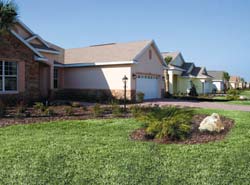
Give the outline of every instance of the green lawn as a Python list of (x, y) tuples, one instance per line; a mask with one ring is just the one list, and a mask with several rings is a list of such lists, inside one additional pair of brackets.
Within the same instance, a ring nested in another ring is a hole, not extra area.
[[(144, 142), (134, 142), (129, 139), (129, 133), (141, 125), (132, 119), (95, 120), (81, 121), (70, 121), (28, 125), (22, 125), (0, 128), (0, 184), (115, 184), (210, 184), (248, 184), (250, 176), (250, 113), (246, 112), (227, 111), (215, 111), (224, 115), (236, 120), (236, 126), (224, 141), (198, 145), (179, 145), (175, 144), (169, 145), (156, 144)], [(216, 112), (211, 110), (199, 110), (199, 112), (206, 113)]]
[[(250, 105), (250, 100), (240, 101), (241, 100), (232, 100), (234, 101), (230, 101), (220, 102), (223, 103), (231, 104), (242, 105)], [(250, 92), (249, 90), (245, 90), (241, 92), (240, 95), (248, 97), (250, 99)], [(212, 99), (216, 100), (226, 100), (228, 99), (224, 96), (217, 96)]]

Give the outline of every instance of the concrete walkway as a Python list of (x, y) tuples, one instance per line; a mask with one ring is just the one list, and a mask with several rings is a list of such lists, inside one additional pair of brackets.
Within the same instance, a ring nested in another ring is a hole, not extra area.
[(157, 104), (160, 106), (168, 105), (184, 107), (204, 108), (215, 109), (231, 110), (240, 111), (245, 111), (250, 112), (250, 106), (244, 105), (235, 105), (223, 103), (213, 102), (209, 102), (191, 101), (182, 100), (170, 99), (165, 99), (161, 100), (149, 101), (144, 103), (142, 103), (146, 105), (151, 104)]

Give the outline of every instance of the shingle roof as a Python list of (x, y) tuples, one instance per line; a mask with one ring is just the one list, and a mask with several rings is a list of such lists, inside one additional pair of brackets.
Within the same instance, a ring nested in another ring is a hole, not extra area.
[(208, 71), (208, 75), (212, 76), (214, 80), (223, 80), (224, 78), (224, 71)]
[(122, 61), (133, 61), (138, 54), (147, 46), (154, 41), (150, 40), (145, 40), (147, 41), (142, 41), (123, 43), (114, 43), (98, 45), (91, 46), (83, 48), (79, 48), (67, 49), (65, 51), (65, 64), (80, 63), (96, 63), (101, 62)]
[(230, 76), (230, 80), (228, 81), (233, 82), (240, 82), (240, 77), (238, 76)]

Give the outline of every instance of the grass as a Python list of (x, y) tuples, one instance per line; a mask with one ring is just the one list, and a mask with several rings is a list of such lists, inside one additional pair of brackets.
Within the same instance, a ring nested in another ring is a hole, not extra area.
[(129, 139), (129, 134), (135, 129), (142, 125), (133, 119), (94, 120), (54, 122), (50, 123), (27, 125), (19, 125), (2, 128), (0, 130), (0, 184), (151, 184), (220, 184), (248, 184), (250, 173), (250, 156), (249, 152), (250, 144), (250, 113), (246, 112), (209, 110), (205, 109), (203, 110), (196, 110), (200, 113), (208, 113), (217, 112), (231, 118), (236, 119), (236, 126), (224, 141), (197, 145), (164, 145), (145, 142), (134, 142)]
[[(250, 100), (246, 100), (242, 101), (238, 100), (231, 100), (233, 101), (229, 101), (221, 102), (222, 103), (232, 104), (239, 105), (250, 105)], [(245, 90), (241, 91), (240, 95), (243, 96), (245, 96), (250, 99), (250, 91), (248, 90)], [(217, 96), (212, 99), (216, 100), (226, 100), (228, 99), (224, 96)]]

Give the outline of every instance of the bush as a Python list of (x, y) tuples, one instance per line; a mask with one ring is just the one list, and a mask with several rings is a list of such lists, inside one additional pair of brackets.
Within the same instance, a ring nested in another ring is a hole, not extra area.
[(111, 107), (112, 111), (112, 114), (117, 117), (118, 117), (122, 116), (123, 112), (123, 111), (119, 104), (114, 102), (114, 104), (113, 102)]
[(137, 102), (142, 103), (144, 100), (144, 93), (140, 92), (139, 91), (136, 95), (136, 98)]
[(4, 117), (6, 113), (6, 107), (4, 103), (0, 100), (0, 118)]
[(66, 107), (65, 110), (65, 114), (68, 116), (72, 116), (73, 114), (73, 109), (70, 105), (69, 107)]
[(93, 114), (95, 117), (99, 117), (102, 116), (103, 112), (104, 112), (103, 108), (101, 108), (100, 104), (95, 104), (93, 108)]
[(46, 110), (46, 106), (42, 103), (40, 102), (36, 102), (34, 106), (33, 107), (37, 110), (41, 112), (44, 112)]
[(194, 84), (190, 84), (193, 86), (190, 88), (189, 96), (194, 96), (194, 97), (198, 96), (198, 94), (196, 88)]
[(191, 110), (187, 109), (182, 109), (174, 107), (167, 107), (161, 108), (157, 107), (153, 107), (142, 110), (144, 109), (140, 109), (140, 115), (136, 119), (143, 123), (146, 129), (146, 133), (147, 133), (149, 137), (162, 139), (163, 138), (171, 140), (182, 140), (186, 138), (187, 138), (191, 131), (191, 120), (193, 116), (193, 112)]
[(240, 91), (236, 89), (231, 89), (227, 91), (227, 97), (226, 95), (227, 100), (238, 100), (239, 99)]
[(53, 109), (51, 108), (47, 108), (44, 112), (46, 116), (52, 116), (56, 115)]
[(27, 109), (27, 108), (24, 102), (22, 101), (21, 101), (18, 106), (17, 109), (17, 114), (24, 114)]

